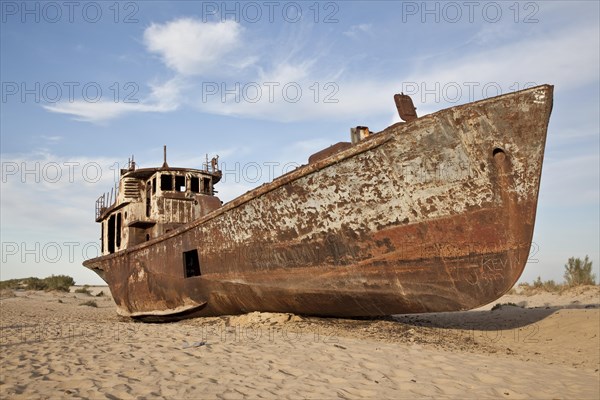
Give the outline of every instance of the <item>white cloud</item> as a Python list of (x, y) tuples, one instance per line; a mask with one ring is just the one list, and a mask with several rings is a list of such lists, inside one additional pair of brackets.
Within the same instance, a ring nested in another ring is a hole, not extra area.
[(39, 137), (49, 143), (56, 143), (62, 140), (63, 138), (62, 136), (56, 135), (40, 135)]
[(139, 112), (168, 112), (176, 110), (179, 106), (183, 84), (180, 79), (174, 78), (162, 84), (150, 84), (151, 92), (147, 99), (137, 103), (106, 101), (91, 102), (83, 100), (76, 100), (72, 102), (62, 102), (50, 105), (43, 105), (45, 109), (51, 112), (69, 115), (73, 116), (75, 120), (97, 123), (103, 122), (117, 118), (125, 114)]
[[(598, 26), (583, 25), (525, 37), (511, 35), (497, 47), (467, 43), (459, 57), (451, 57), (446, 53), (421, 57), (410, 67), (394, 76), (365, 78), (351, 75), (345, 65), (325, 58), (327, 52), (307, 40), (305, 44), (291, 41), (288, 46), (277, 46), (279, 54), (273, 54), (270, 45), (252, 49), (242, 42), (242, 27), (234, 21), (205, 23), (189, 18), (183, 18), (160, 24), (153, 24), (144, 32), (144, 40), (148, 50), (159, 55), (166, 65), (175, 71), (175, 77), (163, 85), (152, 87), (152, 96), (138, 104), (104, 102), (94, 103), (75, 102), (44, 106), (50, 111), (71, 115), (81, 120), (99, 122), (136, 112), (166, 112), (175, 110), (182, 104), (189, 104), (206, 113), (281, 121), (296, 121), (322, 118), (351, 120), (363, 124), (373, 120), (382, 125), (396, 119), (392, 95), (403, 90), (406, 83), (415, 82), (419, 90), (412, 95), (420, 115), (496, 94), (496, 86), (504, 93), (521, 88), (527, 83), (551, 83), (561, 88), (574, 88), (598, 81), (599, 43)], [(458, 84), (461, 91), (459, 99), (448, 98), (443, 86), (448, 84)], [(370, 24), (358, 24), (346, 32), (371, 32)], [(207, 96), (206, 88), (197, 89), (208, 82), (215, 85), (217, 92)], [(485, 84), (497, 85), (484, 93)], [(437, 94), (425, 95), (432, 87)], [(472, 93), (467, 84), (475, 85)], [(225, 79), (235, 71), (235, 77)], [(301, 94), (295, 93), (299, 86)]]
[[(201, 111), (208, 113), (288, 122), (317, 119), (361, 119), (379, 115), (392, 113), (394, 109), (392, 97), (399, 83), (395, 85), (374, 81), (364, 81), (360, 82), (350, 81), (338, 81), (325, 77), (321, 79), (308, 79), (249, 82), (239, 85), (239, 96), (228, 95), (224, 97), (219, 94), (207, 96), (196, 104)], [(236, 89), (232, 84), (225, 84), (226, 89)]]
[[(153, 24), (144, 31), (144, 41), (149, 51), (158, 54), (168, 67), (184, 75), (196, 75), (205, 73), (216, 67), (220, 66), (222, 59), (240, 44), (242, 27), (236, 22), (231, 20), (214, 23), (206, 23), (190, 18), (183, 18), (162, 24)], [(244, 60), (245, 65), (252, 61)]]
[(91, 122), (101, 122), (113, 119), (121, 116), (127, 113), (136, 112), (160, 112), (171, 111), (160, 106), (154, 105), (149, 105), (126, 103), (116, 103), (108, 101), (104, 101), (92, 103), (81, 100), (71, 102), (66, 102), (43, 106), (46, 110), (56, 113), (65, 114), (73, 116), (75, 120)]
[[(472, 45), (465, 54), (449, 59), (447, 54), (430, 56), (411, 67), (412, 73), (385, 79), (357, 79), (347, 74), (339, 74), (334, 63), (330, 71), (325, 70), (319, 58), (305, 58), (304, 62), (287, 61), (266, 72), (260, 71), (258, 82), (272, 81), (281, 84), (275, 89), (273, 98), (268, 97), (268, 87), (261, 86), (262, 94), (257, 100), (252, 96), (244, 96), (242, 85), (240, 97), (223, 97), (218, 95), (206, 98), (198, 106), (203, 112), (282, 121), (294, 121), (320, 118), (341, 119), (354, 118), (359, 120), (379, 118), (382, 123), (397, 121), (392, 99), (393, 94), (401, 91), (407, 83), (416, 83), (417, 91), (412, 95), (420, 116), (443, 108), (523, 88), (528, 83), (538, 84), (551, 83), (560, 88), (573, 88), (598, 81), (599, 43), (597, 27), (582, 26), (559, 30), (549, 34), (515, 39), (498, 47), (478, 46)], [(289, 93), (293, 96), (287, 96), (283, 93), (284, 85), (291, 82), (299, 84), (302, 90), (302, 97), (295, 102), (293, 87)], [(460, 86), (460, 97), (456, 99), (451, 87), (445, 88), (447, 84)], [(432, 88), (435, 94), (426, 94)], [(329, 82), (328, 91), (323, 87)]]
[(260, 69), (257, 80), (261, 82), (276, 82), (280, 83), (295, 82), (300, 82), (308, 78), (311, 74), (311, 69), (317, 60), (312, 59), (309, 59), (294, 63), (286, 61), (276, 65), (275, 67), (267, 71)]
[(229, 21), (214, 23), (205, 23), (189, 18), (182, 18), (162, 24), (153, 24), (144, 31), (144, 42), (149, 52), (158, 54), (166, 65), (177, 73), (175, 77), (162, 84), (149, 84), (151, 92), (148, 98), (135, 102), (118, 102), (101, 100), (97, 102), (78, 100), (46, 105), (42, 106), (48, 111), (73, 116), (75, 120), (97, 123), (108, 121), (127, 114), (143, 112), (168, 112), (176, 110), (180, 106), (185, 87), (193, 86), (186, 77), (206, 73), (220, 69), (225, 65), (238, 69), (251, 67), (257, 60), (257, 56), (242, 56), (235, 54), (228, 61), (223, 58), (237, 48), (241, 40), (242, 27), (234, 21)]
[(364, 24), (352, 25), (349, 30), (343, 32), (343, 34), (347, 36), (352, 38), (356, 38), (361, 34), (368, 33), (366, 34), (371, 34), (372, 30), (372, 24), (370, 24), (362, 23)]
[(96, 256), (99, 248), (99, 226), (94, 221), (94, 202), (100, 195), (113, 187), (119, 167), (112, 158), (66, 157), (46, 152), (32, 152), (25, 154), (2, 154), (2, 180), (1, 187), (2, 203), (0, 223), (3, 249), (2, 279), (14, 278), (35, 275), (66, 274), (74, 277), (78, 283), (102, 282), (96, 275), (81, 265), (84, 258)]
[[(414, 68), (415, 72), (406, 78), (404, 82), (414, 82), (421, 86), (420, 95), (415, 102), (428, 102), (422, 100), (433, 99), (433, 95), (424, 97), (424, 88), (433, 89), (438, 83), (442, 89), (441, 103), (455, 95), (444, 96), (443, 89), (444, 85), (456, 83), (463, 88), (460, 104), (484, 97), (483, 87), (487, 84), (497, 84), (505, 93), (531, 82), (538, 84), (550, 83), (562, 88), (573, 88), (598, 81), (598, 73), (600, 40), (597, 26), (580, 26), (580, 27), (557, 30), (552, 33), (510, 42), (495, 48), (482, 47), (482, 51), (474, 51), (470, 54), (464, 54), (457, 58), (447, 61), (447, 54), (430, 57)], [(474, 98), (470, 98), (469, 85), (474, 88)], [(494, 95), (493, 87), (489, 94)]]

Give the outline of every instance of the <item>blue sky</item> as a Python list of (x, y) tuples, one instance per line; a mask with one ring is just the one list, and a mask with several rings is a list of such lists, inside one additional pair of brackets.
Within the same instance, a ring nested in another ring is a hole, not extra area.
[(192, 1), (70, 2), (1, 1), (0, 39), (2, 96), (0, 117), (2, 174), (1, 205), (2, 279), (55, 274), (70, 274), (79, 283), (102, 283), (96, 275), (81, 266), (82, 258), (96, 255), (100, 228), (94, 221), (94, 200), (114, 184), (116, 172), (133, 153), (140, 167), (161, 165), (163, 144), (167, 144), (169, 164), (176, 166), (201, 167), (206, 155), (219, 155), (225, 177), (217, 189), (224, 202), (306, 161), (309, 155), (331, 144), (348, 139), (350, 126), (366, 125), (376, 132), (398, 120), (391, 96), (401, 91), (412, 95), (419, 115), (537, 84), (555, 84), (555, 102), (548, 134), (532, 254), (521, 280), (530, 281), (538, 277), (560, 281), (568, 257), (589, 255), (599, 276), (599, 236), (600, 60), (599, 3), (595, 1), (493, 2), (350, 1), (346, 2), (208, 2)]

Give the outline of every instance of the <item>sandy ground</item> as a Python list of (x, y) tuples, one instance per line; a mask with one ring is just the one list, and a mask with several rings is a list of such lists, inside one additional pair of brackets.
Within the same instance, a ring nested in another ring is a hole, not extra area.
[[(573, 288), (564, 294), (509, 295), (481, 309), (465, 312), (398, 316), (375, 320), (324, 319), (285, 314), (255, 313), (239, 316), (185, 320), (173, 323), (154, 324), (134, 322), (117, 316), (110, 296), (97, 297), (81, 293), (5, 292), (1, 293), (0, 398), (234, 398), (357, 398), (395, 399), (421, 397), (450, 398), (479, 398), (598, 399), (600, 395), (600, 307), (600, 287)], [(494, 303), (518, 304), (490, 311)], [(110, 292), (106, 287), (91, 288), (93, 294)], [(80, 305), (93, 299), (99, 307)]]

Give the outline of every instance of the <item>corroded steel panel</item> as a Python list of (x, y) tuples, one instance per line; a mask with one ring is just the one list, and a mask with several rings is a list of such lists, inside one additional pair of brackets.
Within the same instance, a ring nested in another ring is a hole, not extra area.
[(410, 97), (402, 93), (394, 95), (394, 99), (400, 118), (404, 121), (408, 122), (418, 118), (417, 116), (416, 109)]
[[(198, 315), (232, 314), (253, 311), (273, 311), (335, 316), (361, 316), (470, 309), (495, 300), (511, 288), (525, 267), (532, 238), (547, 127), (552, 106), (553, 86), (545, 85), (452, 108), (387, 128), (351, 147), (334, 152), (243, 195), (192, 222), (144, 243), (114, 254), (86, 261), (85, 265), (97, 272), (108, 282), (120, 312), (125, 315), (158, 315), (185, 311)], [(181, 254), (191, 250), (198, 250), (201, 275), (185, 278)]]

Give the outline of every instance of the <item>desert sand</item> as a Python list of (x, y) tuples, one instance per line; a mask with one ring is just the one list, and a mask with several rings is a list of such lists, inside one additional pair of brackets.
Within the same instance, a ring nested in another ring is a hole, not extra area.
[[(285, 314), (255, 313), (238, 316), (190, 319), (171, 323), (142, 323), (118, 317), (110, 295), (100, 297), (79, 293), (3, 291), (0, 299), (1, 313), (0, 398), (220, 398), (308, 398), (323, 399), (350, 398), (396, 399), (422, 397), (449, 398), (475, 398), (598, 399), (600, 394), (600, 289), (596, 286), (575, 288), (561, 294), (541, 293), (530, 296), (519, 294), (507, 295), (492, 304), (473, 311), (435, 314), (405, 315), (379, 319), (326, 319)], [(110, 294), (107, 287), (95, 287), (91, 291)], [(505, 305), (492, 311), (493, 304), (510, 302), (518, 306)], [(99, 307), (80, 305), (93, 299)]]

